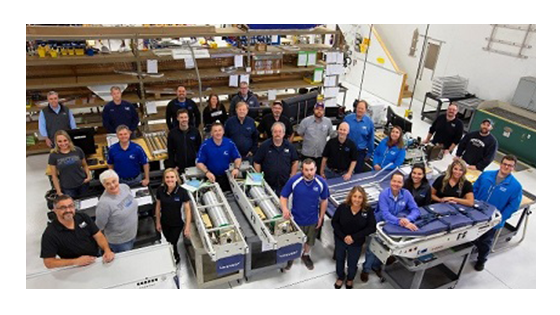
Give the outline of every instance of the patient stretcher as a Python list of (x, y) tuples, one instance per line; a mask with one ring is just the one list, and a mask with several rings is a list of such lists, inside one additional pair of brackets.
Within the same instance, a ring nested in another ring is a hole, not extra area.
[(411, 231), (403, 227), (378, 221), (376, 233), (373, 235), (370, 249), (384, 264), (388, 257), (392, 255), (412, 259), (427, 255), (475, 240), (501, 222), (501, 214), (495, 207), (485, 202), (476, 200), (474, 207), (468, 207), (456, 204), (445, 203), (433, 204), (420, 208), (421, 215), (414, 223), (418, 226), (418, 231)]

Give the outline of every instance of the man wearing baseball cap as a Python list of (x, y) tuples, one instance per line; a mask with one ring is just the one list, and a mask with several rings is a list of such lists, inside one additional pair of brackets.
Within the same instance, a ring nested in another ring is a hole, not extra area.
[(324, 103), (320, 102), (317, 102), (314, 107), (314, 115), (307, 117), (301, 121), (296, 132), (303, 137), (303, 143), (301, 152), (302, 156), (302, 160), (309, 158), (315, 161), (315, 165), (321, 165), (322, 156), (328, 137), (336, 135), (332, 127), (332, 121), (328, 118), (324, 117)]
[(494, 159), (498, 146), (497, 140), (491, 133), (494, 124), (492, 120), (487, 118), (483, 120), (480, 126), (480, 130), (469, 133), (463, 137), (458, 146), (455, 159), (462, 158), (467, 164), (469, 169), (484, 171), (484, 170)]
[(282, 114), (283, 112), (283, 105), (281, 101), (277, 100), (271, 105), (272, 112), (264, 116), (261, 122), (258, 127), (259, 134), (264, 134), (266, 139), (271, 139), (273, 136), (271, 129), (273, 125), (277, 122), (282, 122), (285, 127), (285, 134), (284, 138), (292, 143), (293, 137), (293, 128), (289, 118)]

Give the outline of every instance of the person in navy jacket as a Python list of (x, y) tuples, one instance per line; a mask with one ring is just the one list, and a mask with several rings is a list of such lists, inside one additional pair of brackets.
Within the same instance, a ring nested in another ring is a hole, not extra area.
[(483, 270), (492, 246), (494, 238), (498, 230), (502, 228), (513, 213), (519, 209), (522, 198), (522, 186), (515, 177), (511, 174), (517, 162), (517, 158), (512, 155), (507, 155), (502, 158), (499, 171), (484, 171), (478, 178), (473, 187), (475, 199), (485, 201), (495, 206), (500, 212), (502, 216), (502, 222), (476, 240), (474, 244), (478, 249), (478, 258), (475, 266), (475, 270), (479, 271)]
[(103, 125), (107, 132), (108, 133), (117, 133), (117, 127), (121, 125), (125, 125), (132, 131), (133, 135), (138, 126), (139, 120), (138, 114), (136, 110), (136, 106), (122, 99), (122, 92), (119, 86), (114, 86), (110, 88), (111, 95), (113, 100), (104, 106), (102, 114)]
[[(379, 196), (377, 207), (374, 213), (376, 222), (384, 221), (389, 224), (399, 225), (412, 231), (418, 230), (417, 226), (412, 223), (420, 216), (420, 212), (416, 203), (411, 193), (407, 190), (403, 189), (404, 181), (404, 175), (399, 172), (395, 172), (391, 178), (390, 187), (382, 191)], [(363, 266), (363, 270), (360, 277), (363, 282), (367, 282), (369, 278), (369, 272), (373, 270), (381, 278), (381, 266), (382, 262), (369, 250), (369, 242), (366, 242), (366, 259)]]
[(402, 165), (405, 159), (406, 151), (404, 147), (403, 138), (403, 130), (398, 126), (393, 126), (390, 133), (389, 137), (384, 138), (377, 147), (374, 152), (373, 162), (375, 172), (380, 170), (391, 163), (393, 164), (387, 168), (390, 169), (394, 169)]

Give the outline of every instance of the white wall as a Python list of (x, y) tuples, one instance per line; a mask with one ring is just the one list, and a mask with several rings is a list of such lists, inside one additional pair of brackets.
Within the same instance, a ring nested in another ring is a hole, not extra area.
[[(529, 59), (521, 59), (485, 51), (481, 48), (486, 46), (488, 42), (484, 39), (490, 36), (492, 28), (488, 23), (478, 25), (430, 25), (428, 36), (445, 41), (441, 49), (434, 76), (459, 75), (469, 79), (468, 91), (485, 100), (498, 100), (506, 102), (511, 101), (520, 78), (524, 76), (536, 76), (536, 33), (530, 33), (527, 43), (533, 48), (524, 50), (523, 54), (527, 55)], [(399, 67), (408, 74), (407, 82), (412, 90), (420, 56), (423, 40), (421, 36), (418, 41), (416, 57), (408, 56), (414, 30), (418, 28), (419, 34), (425, 34), (426, 24), (417, 24), (415, 25), (374, 25)], [(418, 82), (415, 93), (414, 98), (423, 100), (424, 93), (431, 90), (431, 70), (425, 69), (422, 80)], [(524, 32), (500, 29), (497, 33), (497, 38), (518, 42), (523, 40)], [(493, 47), (514, 52), (515, 48), (498, 44)]]

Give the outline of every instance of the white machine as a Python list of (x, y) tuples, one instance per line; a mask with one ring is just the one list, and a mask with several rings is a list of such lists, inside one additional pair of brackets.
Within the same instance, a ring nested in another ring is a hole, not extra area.
[(306, 236), (292, 218), (288, 219), (283, 218), (279, 200), (277, 196), (267, 183), (263, 180), (261, 181), (262, 185), (253, 185), (246, 179), (249, 174), (255, 174), (256, 172), (253, 167), (247, 164), (242, 164), (240, 170), (240, 175), (235, 179), (229, 170), (227, 173), (228, 179), (234, 195), (241, 209), (261, 241), (263, 242), (263, 247), (274, 250), (299, 243), (302, 247), (306, 240)]
[(194, 189), (188, 185), (189, 179), (196, 178), (203, 178), (204, 175), (197, 168), (188, 168), (183, 176), (185, 184), (183, 185), (188, 191), (191, 203), (192, 214), (204, 248), (213, 261), (217, 261), (229, 257), (239, 255), (245, 255), (248, 250), (248, 246), (245, 241), (236, 219), (218, 183), (211, 184), (207, 182), (202, 183), (200, 186)]
[(162, 289), (177, 288), (177, 273), (171, 245), (167, 243), (151, 246), (115, 254), (115, 258), (112, 262), (107, 264), (103, 263), (101, 257), (97, 258), (95, 262), (87, 266), (76, 266), (52, 269), (26, 275), (26, 289), (97, 289), (102, 288), (133, 289)]
[(385, 222), (379, 222), (377, 225), (377, 231), (373, 236), (370, 245), (370, 250), (384, 263), (387, 261), (388, 257), (392, 255), (412, 259), (438, 252), (465, 243), (470, 242), (475, 240), (501, 222), (501, 216), (500, 212), (496, 210), (493, 214), (491, 220), (457, 228), (449, 231), (444, 231), (429, 235), (419, 236), (406, 236), (390, 235), (384, 230)]

